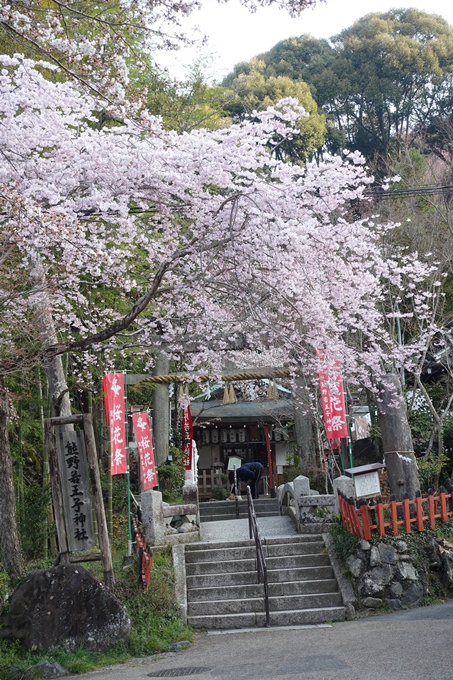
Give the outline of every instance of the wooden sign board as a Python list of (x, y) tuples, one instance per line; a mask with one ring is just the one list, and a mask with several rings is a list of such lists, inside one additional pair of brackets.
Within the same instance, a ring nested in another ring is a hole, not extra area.
[(363, 498), (376, 496), (380, 495), (381, 491), (380, 487), (379, 474), (377, 470), (373, 470), (362, 474), (356, 474), (354, 477), (354, 481), (356, 498)]
[(228, 460), (228, 468), (226, 468), (230, 471), (236, 469), (234, 468), (238, 469), (242, 464), (242, 459), (238, 457), (234, 456), (231, 456)]
[(78, 552), (93, 548), (96, 544), (93, 526), (92, 508), (84, 434), (81, 430), (70, 430), (57, 427), (56, 436), (58, 465), (61, 482), (68, 547), (71, 552)]

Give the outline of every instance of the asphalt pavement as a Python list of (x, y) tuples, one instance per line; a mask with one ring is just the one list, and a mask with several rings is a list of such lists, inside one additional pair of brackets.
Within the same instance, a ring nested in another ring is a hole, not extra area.
[(136, 660), (83, 675), (83, 680), (141, 680), (164, 677), (182, 678), (189, 677), (199, 680), (420, 680), (446, 680), (453, 677), (453, 601), (444, 604), (418, 608), (352, 621), (314, 627), (255, 629), (250, 632), (198, 633), (193, 644), (187, 650)]

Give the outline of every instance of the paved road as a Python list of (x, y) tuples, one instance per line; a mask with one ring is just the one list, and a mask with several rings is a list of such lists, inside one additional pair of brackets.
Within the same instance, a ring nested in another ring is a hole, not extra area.
[(177, 653), (150, 658), (84, 675), (82, 680), (142, 680), (161, 677), (192, 678), (196, 680), (417, 680), (447, 680), (453, 677), (453, 601), (446, 604), (420, 608), (350, 622), (336, 623), (331, 626), (282, 630), (277, 629), (223, 634), (198, 634), (193, 645), (188, 649)]

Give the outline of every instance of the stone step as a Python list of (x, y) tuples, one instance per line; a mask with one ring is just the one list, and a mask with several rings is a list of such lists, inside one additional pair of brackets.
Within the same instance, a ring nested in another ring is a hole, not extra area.
[(342, 605), (342, 597), (337, 588), (337, 592), (325, 592), (283, 596), (269, 597), (269, 605), (270, 611), (285, 611), (303, 609), (325, 608), (330, 607), (337, 607)]
[(266, 544), (263, 546), (263, 550), (267, 564), (268, 558), (280, 556), (288, 556), (310, 554), (319, 554), (325, 548), (323, 540), (320, 541), (311, 541), (296, 543), (280, 543)]
[(311, 534), (319, 534), (328, 533), (334, 525), (332, 522), (314, 522), (310, 523), (304, 523), (301, 528), (302, 533), (306, 535)]
[[(213, 562), (217, 561), (222, 562), (226, 560), (253, 559), (256, 554), (256, 549), (253, 541), (247, 546), (238, 546), (232, 549), (228, 547), (211, 548), (211, 547), (194, 551), (186, 551), (186, 563), (203, 562)], [(273, 557), (312, 554), (316, 554), (320, 553), (324, 547), (324, 542), (309, 541), (308, 542), (290, 543), (275, 543), (270, 545), (264, 544), (263, 549), (266, 560)]]
[[(280, 611), (270, 612), (270, 626), (276, 626), (303, 625), (312, 625), (329, 621), (344, 621), (346, 614), (345, 607), (339, 606), (337, 607), (330, 607), (310, 609)], [(265, 612), (256, 614), (257, 626), (261, 627), (265, 625)]]
[(204, 550), (190, 551), (186, 551), (186, 564), (189, 564), (197, 562), (222, 562), (229, 560), (255, 559), (256, 555), (256, 549), (254, 545), (247, 546), (239, 546), (232, 549), (226, 547), (213, 549), (209, 548)]
[[(217, 501), (201, 502), (199, 505), (200, 514), (204, 513), (211, 514), (213, 508), (232, 512), (235, 513), (236, 509), (236, 503), (233, 501), (224, 500), (226, 501)], [(255, 512), (258, 508), (263, 509), (267, 507), (279, 510), (279, 503), (277, 499), (271, 499), (261, 498), (254, 501)], [(248, 505), (247, 500), (238, 501), (239, 509), (247, 511)]]
[[(264, 607), (263, 586), (259, 597), (251, 598), (247, 598), (231, 600), (193, 601), (188, 603), (188, 615), (191, 616), (240, 613), (259, 612), (263, 611)], [(341, 593), (316, 593), (303, 595), (276, 597), (269, 597), (269, 607), (270, 611), (281, 611), (333, 607), (342, 605)]]
[(206, 543), (207, 542), (196, 542), (185, 545), (185, 553), (186, 557), (189, 552), (202, 551), (208, 549), (236, 548), (241, 547), (247, 547), (254, 546), (255, 544), (254, 540), (248, 540), (226, 541), (218, 541)]
[[(254, 571), (256, 572), (256, 559), (250, 559), (248, 560), (229, 560), (221, 564), (221, 573), (236, 573)], [(186, 562), (186, 572), (187, 576), (191, 576), (205, 574), (218, 574), (220, 567), (219, 562)]]
[[(330, 562), (328, 554), (322, 553), (320, 554), (308, 554), (271, 557), (266, 558), (266, 563), (268, 571), (282, 569), (287, 569), (307, 567), (316, 567), (329, 566)], [(188, 576), (199, 574), (206, 574), (219, 573), (219, 562), (215, 561), (198, 561), (196, 562), (186, 562), (186, 572)], [(230, 559), (221, 563), (221, 573), (252, 571), (255, 569), (255, 559), (248, 559), (238, 560)]]
[(262, 540), (263, 544), (267, 545), (282, 544), (290, 544), (303, 543), (315, 541), (323, 541), (321, 533), (313, 534), (296, 534), (292, 536), (284, 536), (280, 537), (266, 538)]
[[(220, 600), (230, 600), (262, 597), (263, 593), (263, 585), (256, 582), (256, 573), (254, 573), (254, 582), (250, 583), (224, 586), (194, 587), (188, 586), (187, 595), (188, 602)], [(334, 593), (338, 592), (338, 586), (335, 579), (320, 579), (316, 580), (312, 580), (269, 583), (269, 596), (274, 597), (295, 596), (299, 595), (316, 594)]]
[[(270, 613), (270, 626), (302, 625), (311, 625), (321, 623), (328, 621), (341, 621), (345, 620), (345, 607), (331, 607), (311, 609), (282, 611)], [(219, 615), (212, 615), (188, 616), (188, 623), (197, 629), (204, 628), (215, 630), (237, 629), (255, 627), (263, 627), (265, 624), (265, 613), (251, 613)]]
[(321, 580), (334, 578), (334, 574), (332, 566), (330, 564), (324, 565), (315, 565), (292, 568), (268, 569), (268, 582), (270, 583), (295, 581), (300, 580)]
[(268, 571), (276, 569), (283, 569), (307, 567), (330, 566), (330, 560), (327, 553), (322, 553), (318, 554), (305, 554), (289, 555), (270, 557), (265, 558)]
[[(186, 554), (189, 552), (200, 550), (226, 548), (247, 547), (256, 545), (253, 539), (244, 539), (246, 540), (230, 541), (218, 541), (206, 543), (207, 542), (196, 542), (187, 544), (185, 550)], [(295, 534), (291, 536), (287, 536), (268, 538), (262, 538), (263, 546), (267, 545), (284, 544), (297, 544), (317, 541), (321, 542), (323, 540), (321, 534), (310, 534), (306, 535), (302, 534)]]
[[(190, 589), (194, 588), (215, 587), (219, 589), (230, 586), (239, 585), (255, 584), (257, 579), (257, 574), (255, 569), (248, 571), (221, 573), (207, 573), (200, 575), (187, 576), (187, 587)], [(268, 571), (268, 581), (270, 585), (273, 583), (284, 583), (294, 581), (327, 580), (334, 579), (334, 573), (331, 566), (322, 566), (318, 567), (306, 567), (291, 569), (281, 569)]]
[[(224, 513), (216, 512), (218, 513), (205, 514), (201, 515), (200, 518), (201, 522), (220, 521), (239, 519), (243, 520), (248, 518), (248, 514), (245, 512), (240, 512), (237, 519), (234, 513)], [(258, 519), (262, 518), (271, 517), (276, 517), (280, 516), (278, 511), (258, 510), (255, 514)]]

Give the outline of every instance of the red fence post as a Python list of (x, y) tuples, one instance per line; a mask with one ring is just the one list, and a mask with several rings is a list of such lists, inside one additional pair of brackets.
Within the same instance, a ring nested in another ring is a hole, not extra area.
[(406, 533), (411, 533), (410, 510), (410, 502), (408, 497), (408, 493), (404, 494), (403, 503), (404, 528), (405, 528)]
[(340, 511), (341, 523), (344, 528), (347, 528), (347, 520), (345, 510), (344, 498), (341, 492), (338, 492), (339, 510)]
[(428, 497), (428, 514), (430, 526), (433, 529), (435, 529), (435, 503), (434, 492), (430, 490)]
[(422, 503), (421, 491), (416, 491), (416, 497), (415, 501), (416, 507), (417, 527), (418, 531), (424, 531), (423, 507)]
[(440, 495), (441, 512), (441, 516), (442, 522), (446, 522), (448, 518), (446, 496), (444, 487), (441, 487), (439, 497)]
[(362, 539), (363, 535), (362, 527), (359, 520), (357, 510), (355, 506), (355, 500), (351, 497), (348, 502), (351, 521), (352, 532)]
[(362, 521), (363, 535), (366, 540), (371, 540), (372, 536), (369, 513), (368, 505), (363, 498), (359, 503), (359, 509)]
[(381, 537), (385, 534), (384, 517), (384, 511), (383, 507), (382, 498), (378, 496), (377, 502), (377, 506), (378, 526), (379, 534)]

